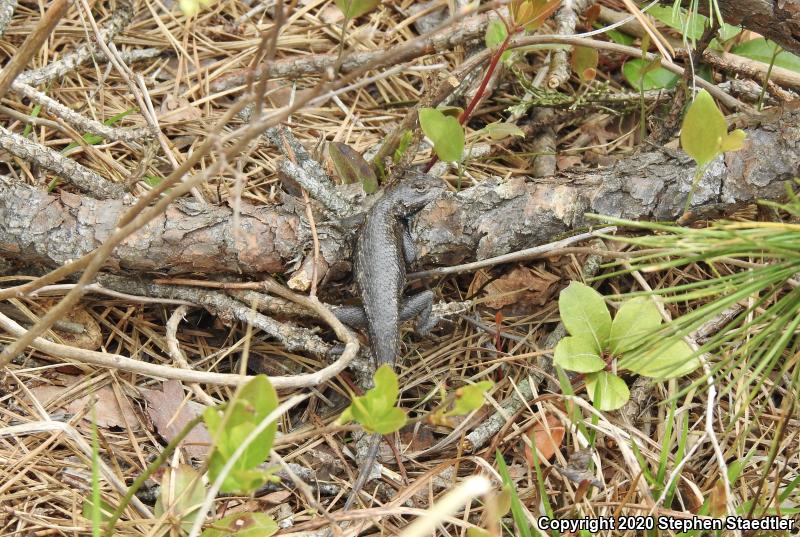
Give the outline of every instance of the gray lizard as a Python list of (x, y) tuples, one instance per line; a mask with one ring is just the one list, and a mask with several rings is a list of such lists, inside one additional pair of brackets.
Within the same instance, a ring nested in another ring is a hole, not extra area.
[[(400, 349), (400, 323), (418, 316), (417, 332), (424, 334), (432, 328), (435, 322), (431, 315), (433, 292), (426, 291), (410, 297), (402, 297), (406, 281), (406, 265), (414, 261), (415, 253), (406, 225), (406, 219), (438, 197), (443, 191), (442, 180), (411, 171), (398, 183), (389, 188), (367, 213), (357, 238), (354, 256), (354, 276), (364, 307), (340, 307), (333, 312), (344, 323), (357, 328), (367, 328), (373, 358), (377, 367), (385, 364), (394, 364)], [(369, 477), (377, 456), (381, 434), (372, 435), (365, 460), (344, 507), (348, 510)]]

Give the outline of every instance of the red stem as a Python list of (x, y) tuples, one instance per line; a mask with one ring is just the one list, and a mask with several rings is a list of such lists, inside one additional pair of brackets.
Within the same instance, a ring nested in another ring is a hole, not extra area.
[[(487, 86), (497, 66), (502, 55), (506, 50), (512, 36), (516, 32), (516, 28), (513, 32), (509, 31), (503, 41), (493, 55), (488, 68), (477, 91), (466, 108), (458, 118), (459, 124), (464, 125), (482, 99)], [(427, 174), (438, 160), (438, 156), (434, 154), (424, 170)]]

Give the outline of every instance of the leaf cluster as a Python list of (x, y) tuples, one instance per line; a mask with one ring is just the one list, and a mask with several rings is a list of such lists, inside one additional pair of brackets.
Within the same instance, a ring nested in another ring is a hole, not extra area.
[(599, 410), (615, 410), (624, 405), (631, 396), (624, 380), (608, 369), (628, 371), (661, 380), (685, 375), (695, 370), (700, 364), (690, 347), (678, 337), (671, 337), (666, 347), (653, 348), (648, 345), (649, 339), (661, 326), (662, 318), (657, 306), (651, 298), (637, 297), (622, 303), (613, 320), (602, 296), (588, 285), (573, 281), (559, 296), (559, 308), (561, 319), (570, 336), (563, 338), (557, 345), (554, 352), (554, 363), (564, 369), (586, 374), (586, 391)]

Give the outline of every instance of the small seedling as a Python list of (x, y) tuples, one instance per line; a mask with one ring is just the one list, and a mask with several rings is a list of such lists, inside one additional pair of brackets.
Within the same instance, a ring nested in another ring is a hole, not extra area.
[(695, 175), (690, 192), (687, 198), (684, 211), (688, 213), (695, 190), (707, 167), (712, 161), (725, 152), (739, 151), (743, 146), (746, 135), (743, 130), (737, 129), (729, 133), (727, 123), (724, 116), (717, 106), (710, 94), (705, 90), (700, 90), (684, 117), (681, 134), (681, 145), (684, 150), (697, 164)]
[[(222, 469), (237, 449), (248, 436), (278, 405), (277, 394), (265, 375), (258, 375), (245, 385), (228, 404), (224, 412), (214, 407), (207, 408), (203, 415), (205, 423), (214, 441), (215, 448), (209, 460), (209, 474), (212, 481), (216, 479)], [(274, 421), (247, 448), (226, 477), (221, 488), (222, 492), (248, 493), (260, 488), (271, 476), (271, 472), (262, 470), (257, 467), (269, 457), (278, 426)]]
[(383, 364), (376, 372), (374, 378), (374, 387), (362, 396), (353, 396), (351, 404), (340, 416), (338, 422), (343, 424), (353, 421), (357, 422), (369, 433), (389, 434), (402, 428), (407, 422), (406, 412), (396, 406), (399, 394), (399, 388), (397, 375), (388, 364)]
[(658, 308), (651, 298), (637, 297), (623, 303), (613, 320), (602, 296), (590, 287), (578, 282), (573, 282), (560, 294), (559, 307), (562, 321), (570, 335), (559, 342), (554, 351), (554, 363), (564, 369), (586, 374), (587, 393), (599, 410), (614, 410), (623, 406), (631, 398), (627, 385), (615, 372), (625, 370), (656, 379), (669, 379), (690, 373), (700, 365), (691, 348), (679, 338), (673, 337), (656, 346), (648, 346), (649, 339), (660, 327), (662, 319)]

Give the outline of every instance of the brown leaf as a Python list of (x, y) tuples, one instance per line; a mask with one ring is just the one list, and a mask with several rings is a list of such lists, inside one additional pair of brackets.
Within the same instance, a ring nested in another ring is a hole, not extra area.
[[(539, 268), (520, 267), (513, 269), (508, 273), (486, 285), (484, 289), (485, 295), (489, 298), (484, 302), (488, 307), (499, 309), (512, 304), (516, 306), (515, 310), (529, 309), (531, 305), (539, 306), (543, 304), (552, 296), (553, 286), (559, 281), (559, 277)], [(484, 282), (486, 277), (484, 273)]]
[(725, 516), (727, 512), (727, 497), (724, 483), (720, 478), (716, 483), (710, 494), (709, 503), (709, 515), (713, 517), (718, 518)]
[(583, 161), (582, 157), (574, 155), (561, 155), (557, 157), (556, 165), (559, 171), (561, 171), (575, 167), (581, 165)]
[(162, 103), (159, 115), (159, 121), (177, 122), (198, 120), (203, 117), (201, 110), (193, 105), (185, 97), (175, 97), (171, 95), (167, 95)]
[[(183, 429), (186, 424), (204, 411), (206, 406), (192, 401), (185, 402), (183, 390), (180, 381), (170, 380), (163, 383), (161, 390), (139, 389), (148, 404), (147, 411), (159, 434), (169, 442)], [(187, 435), (181, 443), (187, 454), (195, 458), (205, 460), (211, 444), (211, 437), (204, 424), (200, 423)]]
[[(538, 420), (534, 425), (529, 435), (531, 442), (538, 450), (538, 456), (547, 460), (551, 459), (559, 448), (565, 435), (565, 428), (559, 419), (553, 415), (547, 415), (545, 422)], [(533, 455), (529, 446), (525, 443), (525, 454), (528, 461), (529, 465), (533, 466)]]
[(400, 441), (401, 445), (406, 446), (406, 449), (412, 452), (418, 452), (426, 450), (434, 445), (434, 438), (432, 428), (424, 423), (417, 425), (408, 425), (401, 429), (400, 434)]
[(61, 409), (72, 414), (77, 414), (83, 412), (85, 408), (84, 420), (91, 421), (92, 417), (91, 411), (86, 408), (94, 398), (96, 422), (99, 427), (104, 428), (117, 427), (135, 430), (139, 430), (139, 421), (133, 408), (125, 397), (119, 401), (111, 386), (106, 386), (79, 398), (70, 400), (70, 394), (75, 392), (74, 385), (84, 380), (79, 376), (62, 376), (59, 380), (60, 385), (48, 384), (37, 386), (31, 389), (31, 393), (45, 408), (54, 409)]
[(82, 328), (82, 332), (78, 333), (53, 328), (60, 338), (65, 344), (70, 346), (88, 350), (97, 350), (103, 343), (102, 333), (99, 325), (89, 312), (82, 308), (78, 308), (73, 310), (63, 317), (62, 321), (73, 323), (78, 327)]

